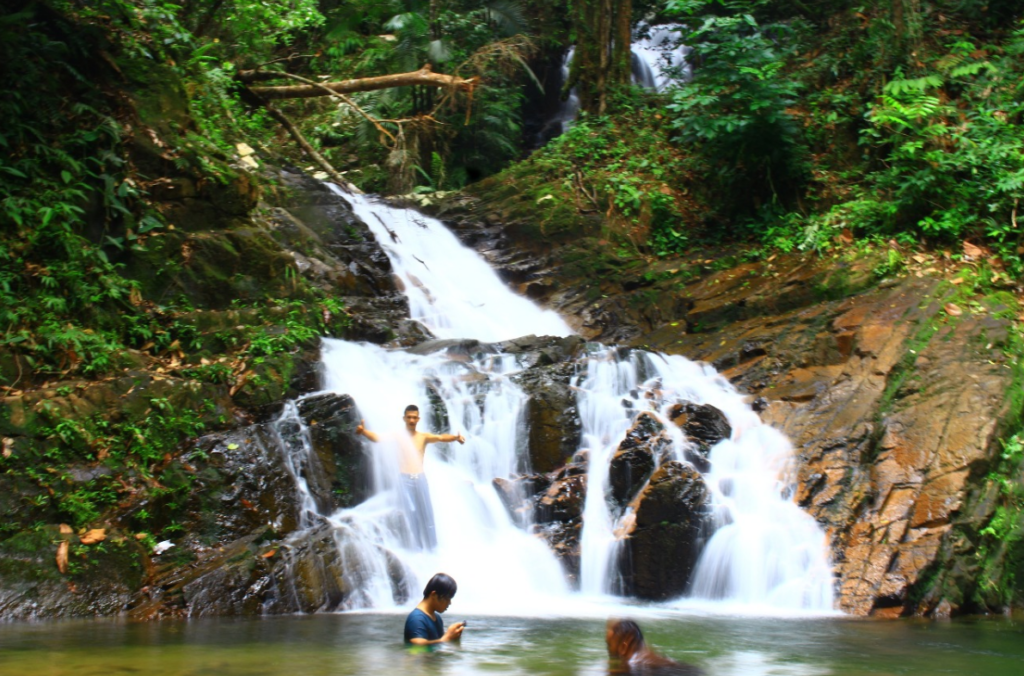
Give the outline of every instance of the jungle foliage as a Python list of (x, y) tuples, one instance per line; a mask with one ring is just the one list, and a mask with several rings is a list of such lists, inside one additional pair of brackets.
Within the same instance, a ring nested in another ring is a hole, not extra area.
[[(982, 258), (1003, 285), (1019, 285), (1024, 248), (1018, 210), (1024, 193), (1024, 10), (1012, 0), (828, 0), (633, 0), (629, 2), (506, 0), (20, 0), (0, 14), (0, 47), (6, 86), (0, 105), (0, 381), (6, 393), (60, 379), (109, 377), (146, 359), (177, 361), (182, 376), (219, 385), (237, 376), (235, 368), (208, 355), (191, 316), (210, 308), (194, 297), (147, 297), (141, 279), (129, 272), (173, 232), (154, 195), (157, 180), (172, 174), (200, 186), (231, 186), (240, 179), (235, 144), (245, 142), (279, 161), (310, 164), (235, 77), (243, 69), (281, 70), (319, 81), (405, 72), (429, 64), (433, 71), (480, 78), (471, 98), (420, 86), (355, 94), (348, 105), (327, 97), (280, 104), (316, 148), (363, 190), (401, 192), (458, 189), (483, 178), (513, 184), (528, 214), (544, 227), (593, 235), (623, 257), (651, 258), (686, 253), (708, 242), (739, 241), (758, 253), (772, 250), (820, 252), (857, 240), (886, 243), (891, 254), (885, 274), (898, 270), (908, 247), (931, 247)], [(626, 19), (682, 23), (694, 77), (658, 94), (625, 84), (623, 54), (581, 57), (614, 61), (614, 77), (583, 82), (598, 101), (561, 137), (524, 159), (524, 99), (538, 96), (542, 64), (557, 63), (569, 45), (586, 45), (600, 25), (620, 36)], [(101, 448), (129, 449), (109, 456), (149, 477), (165, 453), (205, 422), (158, 406), (138, 420), (138, 436), (159, 441), (143, 449), (94, 421), (76, 431), (57, 418), (39, 424), (43, 458), (61, 443), (67, 455), (47, 462), (98, 461)], [(288, 269), (281, 272), (294, 282), (288, 299), (250, 298), (255, 320), (234, 343), (221, 346), (235, 360), (269, 359), (329, 330), (325, 318), (341, 308)], [(79, 525), (117, 498), (118, 488), (105, 479), (83, 489), (38, 472), (39, 500)], [(286, 321), (265, 311), (293, 300), (308, 301), (309, 312), (288, 306)]]
[[(692, 48), (693, 77), (658, 94), (618, 86), (604, 115), (583, 117), (584, 129), (537, 152), (526, 164), (572, 167), (550, 182), (576, 181), (604, 195), (606, 174), (616, 174), (625, 185), (644, 183), (648, 167), (637, 173), (596, 152), (581, 166), (571, 138), (592, 133), (594, 128), (617, 130), (594, 145), (630, 147), (612, 155), (650, 156), (652, 148), (669, 160), (651, 161), (661, 174), (673, 177), (659, 197), (647, 190), (646, 210), (663, 203), (676, 246), (628, 237), (645, 255), (685, 250), (684, 242), (738, 240), (784, 250), (825, 251), (851, 239), (894, 243), (899, 247), (942, 247), (958, 255), (964, 240), (982, 248), (1013, 278), (1023, 273), (1024, 234), (1017, 223), (1022, 184), (1022, 75), (1024, 71), (1024, 12), (1013, 3), (976, 1), (807, 3), (778, 0), (671, 0), (641, 9), (655, 12), (657, 21), (680, 21), (683, 43)], [(617, 189), (600, 208), (615, 216), (617, 202), (630, 202), (631, 191)], [(619, 131), (657, 118), (652, 137)], [(509, 175), (530, 186), (527, 172), (515, 170)], [(543, 194), (545, 186), (537, 182), (532, 191)]]

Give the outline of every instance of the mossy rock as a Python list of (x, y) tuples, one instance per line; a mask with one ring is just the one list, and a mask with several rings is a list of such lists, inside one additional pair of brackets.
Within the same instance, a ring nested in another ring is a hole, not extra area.
[(308, 294), (303, 285), (296, 283), (298, 274), (293, 257), (282, 249), (266, 232), (253, 228), (241, 228), (224, 232), (191, 234), (175, 230), (164, 233), (147, 241), (147, 250), (139, 253), (129, 263), (126, 276), (140, 281), (144, 297), (161, 302), (182, 294), (198, 307), (222, 309), (237, 301), (258, 301), (270, 298), (305, 298)]
[(257, 411), (286, 398), (289, 393), (293, 391), (292, 380), (298, 371), (301, 363), (309, 358), (309, 354), (284, 352), (256, 358), (242, 387), (234, 394), (233, 399), (238, 406), (253, 411)]
[[(117, 531), (107, 531), (107, 539), (102, 543), (88, 546), (80, 544), (78, 536), (61, 534), (56, 525), (43, 528), (23, 531), (0, 543), (0, 618), (13, 619), (78, 617), (116, 614), (122, 610), (143, 581), (145, 550), (133, 538)], [(63, 575), (57, 568), (56, 555), (60, 542), (66, 540), (69, 545), (68, 570)]]

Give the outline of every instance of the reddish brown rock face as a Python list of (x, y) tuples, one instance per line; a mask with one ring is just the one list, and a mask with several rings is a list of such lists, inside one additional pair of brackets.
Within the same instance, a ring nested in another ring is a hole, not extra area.
[[(762, 418), (787, 432), (798, 451), (799, 477), (796, 500), (828, 529), (837, 579), (838, 608), (853, 614), (889, 617), (930, 611), (943, 600), (915, 587), (925, 573), (946, 566), (952, 527), (960, 521), (972, 478), (988, 469), (1011, 378), (998, 345), (1009, 324), (982, 314), (951, 319), (942, 312), (935, 280), (910, 280), (843, 301), (732, 324), (726, 336), (680, 335), (669, 350), (731, 366), (725, 373), (742, 388), (770, 399)], [(751, 341), (767, 346), (765, 355), (744, 361), (740, 352)], [(924, 598), (919, 607), (914, 596)]]

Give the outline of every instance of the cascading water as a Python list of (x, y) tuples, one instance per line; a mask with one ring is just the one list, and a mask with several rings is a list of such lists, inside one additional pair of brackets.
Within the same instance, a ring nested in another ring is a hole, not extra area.
[(620, 533), (631, 512), (614, 515), (605, 496), (610, 460), (638, 410), (647, 410), (663, 421), (671, 436), (670, 459), (686, 462), (687, 441), (669, 421), (669, 408), (680, 402), (713, 406), (725, 414), (733, 434), (713, 447), (709, 460), (712, 468), (703, 476), (714, 498), (714, 533), (703, 551), (692, 585), (693, 597), (728, 601), (758, 608), (829, 610), (832, 606), (832, 582), (824, 535), (816, 522), (789, 499), (789, 465), (792, 450), (784, 436), (763, 422), (728, 381), (709, 366), (680, 357), (633, 351), (624, 359), (612, 348), (589, 357), (586, 378), (581, 380), (579, 398), (584, 442), (589, 450), (588, 490), (584, 514), (585, 528), (581, 543), (581, 589), (591, 593), (606, 593), (614, 588), (614, 566)]
[(572, 331), (557, 313), (539, 308), (528, 300), (509, 291), (489, 266), (474, 252), (462, 246), (456, 237), (438, 221), (406, 209), (395, 209), (379, 203), (364, 195), (340, 193), (351, 203), (354, 211), (370, 228), (387, 254), (409, 300), (411, 318), (419, 321), (440, 338), (460, 338), (494, 342), (531, 334), (561, 336), (571, 335)]
[[(635, 30), (631, 47), (631, 75), (634, 83), (644, 88), (661, 92), (674, 82), (684, 82), (690, 79), (693, 72), (686, 58), (691, 49), (681, 43), (682, 27), (674, 24), (651, 26), (641, 22)], [(574, 88), (548, 123), (548, 127), (555, 127), (559, 135), (569, 128), (579, 112), (579, 98)], [(567, 82), (575, 48), (569, 48), (562, 62), (561, 82)]]
[[(606, 614), (624, 513), (615, 514), (607, 502), (608, 463), (638, 409), (648, 409), (667, 420), (667, 407), (679, 400), (716, 406), (727, 415), (734, 434), (712, 451), (712, 469), (705, 477), (715, 498), (716, 530), (705, 551), (694, 584), (694, 594), (756, 605), (831, 611), (831, 582), (822, 531), (785, 496), (783, 469), (789, 449), (783, 436), (765, 425), (724, 378), (709, 367), (674, 357), (595, 346), (575, 384), (582, 427), (582, 446), (590, 453), (581, 550), (581, 594), (570, 591), (560, 564), (545, 543), (514, 522), (491, 481), (525, 471), (524, 394), (511, 377), (522, 368), (515, 356), (478, 350), (440, 350), (426, 354), (326, 339), (322, 350), (324, 391), (352, 395), (367, 426), (384, 438), (371, 445), (374, 496), (355, 507), (317, 516), (313, 500), (306, 499), (307, 523), (328, 524), (345, 565), (346, 587), (360, 590), (349, 602), (350, 607), (396, 608), (396, 585), (415, 592), (426, 576), (443, 569), (460, 581), (460, 612), (527, 614), (593, 612), (595, 598)], [(409, 297), (411, 314), (441, 338), (498, 341), (531, 334), (567, 336), (572, 332), (562, 319), (511, 293), (475, 253), (465, 248), (438, 221), (407, 210), (391, 208), (366, 196), (345, 195), (385, 249)], [(415, 548), (397, 500), (399, 472), (395, 435), (404, 434), (401, 413), (409, 402), (421, 407), (421, 430), (464, 432), (466, 445), (442, 444), (428, 447), (424, 465), (437, 527), (438, 547), (432, 552)], [(301, 493), (310, 446), (291, 442), (289, 465)], [(672, 459), (684, 460), (687, 444), (680, 430), (669, 423)], [(291, 405), (276, 425), (303, 425)]]
[[(682, 26), (671, 24), (651, 26), (642, 23), (637, 26), (632, 45), (634, 81), (643, 86), (656, 91), (663, 91), (672, 83), (688, 81), (692, 75), (692, 70), (686, 58), (692, 49), (682, 44)], [(638, 70), (644, 74), (638, 77)]]

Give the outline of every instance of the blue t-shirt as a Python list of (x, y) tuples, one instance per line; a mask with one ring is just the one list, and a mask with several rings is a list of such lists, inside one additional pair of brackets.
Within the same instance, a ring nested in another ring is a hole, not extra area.
[(404, 640), (408, 643), (414, 638), (421, 638), (429, 640), (436, 640), (442, 638), (444, 634), (444, 627), (443, 622), (439, 613), (435, 613), (435, 619), (433, 620), (424, 612), (416, 607), (408, 616), (406, 621), (404, 633)]

